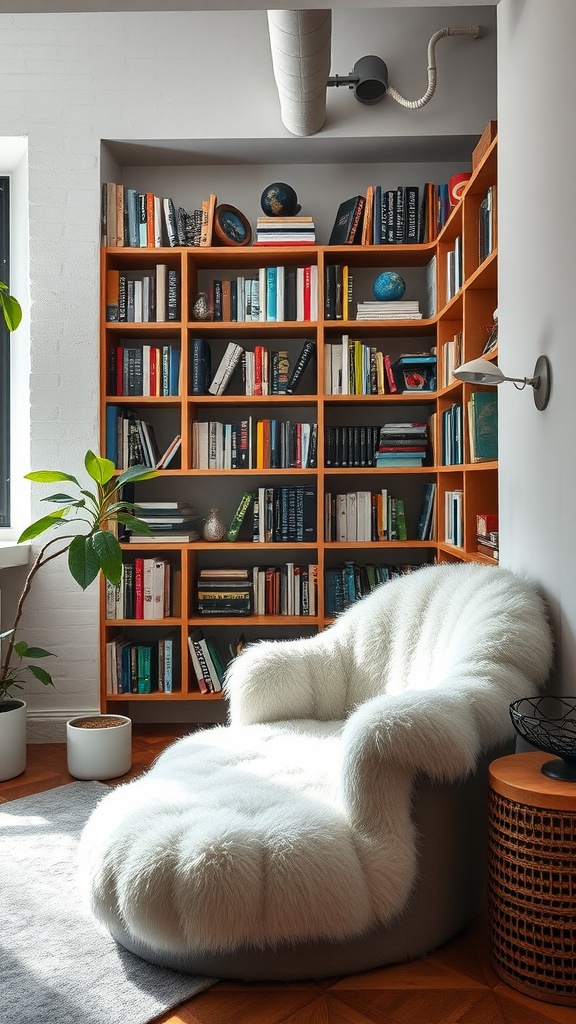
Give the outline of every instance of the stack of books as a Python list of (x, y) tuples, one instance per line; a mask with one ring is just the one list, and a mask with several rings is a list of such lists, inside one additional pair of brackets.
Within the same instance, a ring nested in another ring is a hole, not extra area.
[(378, 446), (375, 453), (375, 462), (377, 468), (421, 467), (426, 457), (428, 447), (427, 424), (418, 422), (414, 423), (402, 422), (404, 423), (386, 423), (380, 429)]
[(476, 515), (477, 535), (477, 547), (478, 553), (495, 560), (499, 560), (499, 552), (498, 515), (494, 513), (486, 513)]
[(306, 216), (284, 217), (272, 217), (262, 216), (257, 219), (255, 245), (261, 246), (311, 245), (315, 244), (315, 227), (312, 217)]
[(199, 571), (197, 582), (197, 611), (199, 615), (214, 616), (248, 616), (252, 614), (253, 606), (253, 592), (252, 569), (236, 567), (231, 568), (221, 567), (210, 569), (206, 568)]
[(357, 320), (422, 319), (422, 314), (419, 308), (419, 300), (372, 300), (357, 303)]
[(161, 502), (151, 501), (136, 505), (135, 513), (151, 530), (152, 534), (142, 534), (130, 533), (129, 541), (136, 544), (149, 543), (186, 543), (200, 539), (196, 526), (200, 517), (197, 509), (186, 502), (176, 501)]

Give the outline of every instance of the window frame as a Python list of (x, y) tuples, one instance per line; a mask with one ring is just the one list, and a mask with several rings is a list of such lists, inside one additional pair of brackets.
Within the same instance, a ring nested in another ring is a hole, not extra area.
[[(10, 374), (10, 334), (3, 319), (0, 315), (0, 529), (11, 528), (10, 460), (11, 437)], [(0, 278), (5, 284), (10, 285), (10, 177), (1, 174), (0, 179)]]

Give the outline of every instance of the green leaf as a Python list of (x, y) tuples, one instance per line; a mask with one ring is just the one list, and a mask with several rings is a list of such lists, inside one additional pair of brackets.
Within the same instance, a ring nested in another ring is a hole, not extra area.
[(68, 551), (68, 564), (71, 575), (84, 591), (96, 579), (100, 569), (100, 562), (91, 542), (92, 538), (88, 536), (76, 536), (70, 544)]
[(77, 479), (74, 476), (57, 471), (44, 470), (42, 471), (34, 471), (24, 475), (24, 479), (28, 479), (37, 483), (52, 483), (66, 480), (74, 483), (79, 486)]
[(22, 310), (20, 304), (13, 296), (9, 294), (7, 287), (3, 282), (0, 282), (0, 304), (6, 325), (10, 332), (15, 331), (21, 322), (22, 318)]
[(138, 518), (127, 513), (118, 512), (116, 516), (117, 521), (125, 526), (133, 532), (143, 535), (152, 535), (152, 531), (148, 525)]
[[(74, 507), (78, 505), (79, 503), (75, 496), (70, 495), (63, 493), (56, 493), (41, 499), (44, 502), (65, 503), (69, 503)], [(84, 502), (80, 503), (84, 505)]]
[(94, 533), (91, 538), (93, 548), (96, 553), (100, 567), (106, 579), (110, 581), (113, 585), (117, 585), (121, 582), (122, 566), (122, 554), (119, 542), (112, 532), (105, 529)]
[(18, 539), (18, 543), (22, 543), (34, 539), (44, 533), (53, 526), (62, 525), (63, 518), (69, 510), (69, 506), (67, 508), (55, 511), (47, 516), (43, 517), (32, 524), (25, 529)]
[(54, 657), (54, 654), (40, 647), (28, 647), (26, 651), (24, 656), (28, 658), (33, 658), (35, 659), (47, 657)]
[(5, 639), (14, 634), (14, 629), (13, 628), (1, 633), (0, 634), (0, 641), (4, 640)]
[(42, 668), (34, 665), (29, 665), (31, 666), (27, 666), (28, 670), (43, 684), (53, 686), (54, 684), (52, 678), (48, 672)]
[(101, 485), (105, 484), (114, 476), (115, 470), (114, 463), (110, 460), (98, 456), (90, 450), (86, 453), (85, 462), (85, 466), (88, 473), (91, 478)]
[(136, 482), (154, 478), (159, 475), (159, 471), (142, 466), (134, 466), (125, 471), (118, 477), (117, 486), (120, 487), (129, 482)]
[(24, 641), (19, 641), (14, 644), (14, 650), (20, 658), (27, 656), (28, 648), (28, 644)]

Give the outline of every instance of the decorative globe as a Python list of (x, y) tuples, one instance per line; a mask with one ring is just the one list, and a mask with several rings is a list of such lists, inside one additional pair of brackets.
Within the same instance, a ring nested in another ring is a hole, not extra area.
[(399, 300), (404, 296), (406, 285), (404, 279), (397, 273), (393, 271), (385, 271), (376, 278), (373, 285), (373, 293), (375, 298), (380, 301), (392, 301)]
[(274, 182), (266, 187), (263, 192), (261, 198), (261, 208), (266, 216), (280, 216), (289, 217), (297, 215), (302, 207), (298, 203), (296, 192), (290, 185), (282, 182)]

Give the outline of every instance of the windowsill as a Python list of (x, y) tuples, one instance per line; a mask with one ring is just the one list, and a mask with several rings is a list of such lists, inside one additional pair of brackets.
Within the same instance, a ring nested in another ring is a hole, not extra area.
[(0, 541), (0, 569), (29, 564), (30, 544), (18, 544), (13, 541)]

